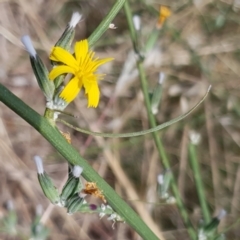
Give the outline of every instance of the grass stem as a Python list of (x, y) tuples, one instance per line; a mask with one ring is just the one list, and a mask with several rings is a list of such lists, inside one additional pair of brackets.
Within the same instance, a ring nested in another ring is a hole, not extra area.
[(109, 25), (110, 25), (117, 14), (123, 6), (125, 2), (125, 0), (117, 0), (113, 7), (112, 8), (104, 19), (98, 26), (90, 36), (88, 39), (89, 46), (93, 46), (96, 42), (105, 32), (109, 27)]
[[(149, 122), (151, 128), (157, 126), (155, 118), (151, 110), (151, 105), (148, 92), (148, 86), (144, 68), (143, 63), (144, 59), (140, 57), (139, 58), (137, 62), (137, 66), (139, 73), (142, 89), (144, 96), (145, 104), (147, 111)], [(176, 200), (180, 213), (183, 219), (191, 239), (196, 239), (196, 233), (192, 225), (186, 209), (181, 198), (176, 182), (173, 175), (171, 175), (171, 185), (172, 191)], [(152, 134), (154, 139), (155, 144), (157, 148), (159, 155), (162, 159), (162, 163), (165, 169), (170, 169), (170, 163), (163, 145), (158, 133), (157, 132), (153, 132)], [(124, 5), (124, 8), (128, 23), (130, 32), (130, 35), (133, 43), (134, 49), (136, 45), (137, 46), (136, 42), (137, 40), (136, 32), (133, 26), (132, 15), (131, 9), (128, 1), (126, 1)], [(135, 49), (136, 54), (139, 54), (140, 50), (141, 49)]]
[(190, 158), (189, 158), (192, 169), (195, 182), (198, 196), (201, 208), (203, 215), (204, 220), (206, 224), (210, 222), (211, 221), (211, 217), (206, 198), (204, 190), (204, 186), (202, 180), (200, 168), (199, 163), (197, 158), (196, 147), (193, 143), (190, 143), (189, 146), (189, 154)]

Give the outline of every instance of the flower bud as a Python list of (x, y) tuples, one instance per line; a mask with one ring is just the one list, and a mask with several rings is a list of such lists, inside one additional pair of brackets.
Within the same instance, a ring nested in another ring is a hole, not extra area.
[(158, 113), (158, 110), (160, 103), (162, 95), (162, 85), (164, 81), (165, 75), (163, 72), (160, 72), (159, 76), (159, 80), (157, 84), (154, 89), (151, 101), (151, 108), (152, 112), (154, 115)]
[(44, 172), (43, 174), (38, 174), (38, 179), (42, 189), (46, 197), (54, 204), (58, 205), (60, 204), (60, 200), (58, 191), (55, 186), (54, 186), (52, 181), (50, 177)]
[(49, 73), (46, 67), (43, 63), (40, 58), (37, 54), (31, 42), (31, 40), (29, 36), (26, 35), (21, 38), (22, 42), (26, 48), (30, 56), (30, 60), (32, 68), (38, 82), (38, 84), (40, 88), (44, 94), (46, 98), (47, 102), (51, 102), (53, 98), (53, 95), (55, 90), (55, 86), (52, 80), (51, 82), (48, 77)]
[(17, 214), (15, 210), (13, 202), (10, 199), (7, 203), (7, 209), (8, 211), (7, 216), (6, 216), (3, 218), (1, 220), (3, 227), (7, 233), (11, 235), (15, 235), (17, 232), (16, 228), (18, 219), (17, 218)]
[(49, 235), (49, 231), (40, 221), (42, 213), (42, 206), (40, 205), (39, 204), (36, 208), (36, 213), (35, 218), (32, 223), (31, 226), (31, 239), (47, 239), (48, 235)]
[(79, 21), (81, 20), (82, 16), (82, 15), (77, 12), (74, 12), (72, 15), (70, 22), (67, 25), (62, 35), (55, 45), (55, 46), (59, 46), (64, 49), (69, 50), (75, 35), (75, 28)]
[(172, 174), (170, 170), (166, 170), (164, 174), (159, 174), (158, 177), (158, 193), (160, 197), (160, 198), (164, 199), (168, 199), (169, 198), (169, 194), (168, 192), (170, 184), (171, 178), (171, 174)]
[(199, 229), (198, 235), (198, 239), (201, 240), (208, 239), (212, 239), (215, 235), (217, 231), (217, 228), (219, 224), (221, 219), (226, 215), (226, 211), (223, 209), (222, 209), (217, 217), (212, 218), (211, 222), (207, 224), (206, 224)]
[(42, 161), (42, 160), (39, 156), (35, 156), (34, 159), (36, 166), (37, 166), (38, 178), (40, 185), (45, 195), (53, 204), (60, 205), (60, 198), (58, 192), (51, 179), (46, 173), (43, 168)]
[(72, 214), (80, 210), (82, 205), (87, 203), (86, 202), (86, 200), (85, 202), (84, 197), (81, 196), (81, 192), (79, 195), (79, 193), (75, 193), (69, 200), (67, 203), (67, 210), (68, 214)]
[(62, 192), (60, 196), (61, 202), (62, 205), (65, 206), (68, 199), (75, 193), (80, 191), (82, 187), (82, 184), (79, 178), (83, 170), (80, 166), (74, 166), (71, 172), (69, 173), (69, 177), (66, 183), (63, 188)]
[[(60, 38), (55, 45), (56, 46), (58, 46), (69, 51), (73, 40), (75, 35), (75, 28), (78, 22), (81, 20), (82, 16), (78, 12), (74, 12), (76, 13), (73, 13), (72, 17), (65, 30)], [(58, 77), (54, 80), (54, 85), (55, 83), (56, 88), (58, 88), (64, 80), (65, 76), (65, 74)], [(52, 62), (54, 66), (56, 64)]]

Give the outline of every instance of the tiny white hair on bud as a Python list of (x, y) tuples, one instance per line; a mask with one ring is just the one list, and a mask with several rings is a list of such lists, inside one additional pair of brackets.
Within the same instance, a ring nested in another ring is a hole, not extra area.
[(79, 178), (82, 172), (83, 172), (83, 168), (77, 165), (75, 166), (74, 166), (72, 171), (73, 175), (75, 178)]
[(21, 39), (22, 42), (30, 56), (34, 57), (35, 58), (37, 54), (35, 49), (34, 48), (32, 44), (31, 39), (28, 35), (24, 35)]
[(141, 19), (139, 15), (134, 15), (133, 18), (133, 23), (136, 30), (137, 31), (139, 31), (141, 26)]
[(81, 20), (82, 16), (82, 15), (77, 12), (74, 12), (72, 15), (71, 19), (69, 23), (69, 27), (71, 28), (75, 28), (79, 21)]
[(39, 156), (34, 156), (34, 160), (36, 165), (38, 174), (43, 174), (44, 172), (43, 163), (42, 162), (42, 158)]
[(109, 25), (109, 29), (116, 29), (117, 28), (114, 23), (110, 23)]
[(163, 83), (165, 79), (165, 73), (164, 72), (160, 72), (159, 75), (159, 82), (158, 80), (159, 84), (163, 84)]
[(164, 177), (163, 174), (160, 174), (157, 176), (157, 180), (160, 185), (163, 185), (164, 181)]
[(226, 211), (227, 210), (221, 209), (217, 217), (220, 221), (223, 217), (225, 217), (227, 213)]

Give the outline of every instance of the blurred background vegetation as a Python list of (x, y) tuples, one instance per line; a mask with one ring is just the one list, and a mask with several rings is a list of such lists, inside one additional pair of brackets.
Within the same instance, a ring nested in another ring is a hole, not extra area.
[[(219, 225), (219, 232), (227, 230), (226, 239), (240, 239), (240, 151), (239, 118), (240, 35), (240, 2), (236, 0), (185, 0), (173, 1), (131, 0), (130, 5), (133, 12), (141, 17), (142, 26), (138, 37), (140, 48), (145, 49), (151, 33), (156, 32), (157, 42), (144, 53), (145, 57), (144, 63), (149, 85), (149, 93), (152, 93), (158, 82), (160, 72), (165, 74), (161, 103), (156, 118), (159, 124), (169, 120), (184, 113), (200, 100), (211, 83), (212, 89), (207, 99), (190, 117), (158, 133), (162, 140), (171, 164), (171, 170), (176, 178), (179, 190), (185, 203), (192, 222), (196, 228), (202, 216), (188, 154), (189, 134), (193, 129), (201, 135), (201, 140), (197, 147), (197, 154), (208, 203), (212, 216), (216, 216), (222, 208), (228, 212)], [(1, 239), (27, 239), (31, 234), (31, 227), (35, 218), (35, 209), (40, 203), (43, 207), (41, 221), (50, 231), (49, 239), (105, 239), (140, 239), (138, 235), (125, 224), (118, 223), (113, 231), (111, 222), (94, 215), (76, 214), (72, 216), (67, 215), (64, 209), (53, 207), (44, 196), (38, 183), (33, 158), (36, 154), (44, 158), (45, 169), (51, 176), (58, 187), (62, 186), (67, 175), (67, 163), (34, 129), (1, 103), (0, 112), (0, 220), (8, 216), (8, 201), (12, 200), (17, 217), (11, 237), (1, 225)], [(44, 98), (33, 75), (28, 56), (20, 41), (22, 35), (29, 34), (39, 54), (50, 69), (48, 55), (51, 48), (59, 38), (74, 11), (78, 11), (85, 17), (76, 27), (76, 40), (83, 39), (89, 36), (108, 12), (115, 1), (111, 0), (70, 1), (22, 0), (6, 0), (0, 2), (0, 81), (31, 107), (43, 115), (45, 107)], [(157, 193), (157, 176), (164, 171), (151, 134), (144, 137), (121, 139), (105, 139), (98, 137), (90, 137), (62, 126), (62, 130), (71, 132), (73, 144), (88, 161), (144, 219), (150, 217), (149, 226), (154, 225), (160, 229), (165, 239), (188, 239), (188, 234), (175, 204), (168, 204), (160, 199)], [(98, 109), (87, 109), (86, 100), (82, 93), (66, 110), (79, 118), (63, 117), (68, 121), (83, 128), (104, 132), (133, 132), (149, 128), (149, 126), (138, 74), (135, 64), (136, 58), (134, 54), (124, 11), (122, 9), (113, 22), (117, 28), (108, 30), (95, 46), (96, 56), (101, 57), (114, 57), (114, 61), (102, 67), (101, 72), (108, 74), (100, 84), (101, 92), (101, 100)], [(163, 26), (156, 30), (161, 5), (169, 6), (172, 13)], [(92, 199), (93, 204), (99, 200)]]

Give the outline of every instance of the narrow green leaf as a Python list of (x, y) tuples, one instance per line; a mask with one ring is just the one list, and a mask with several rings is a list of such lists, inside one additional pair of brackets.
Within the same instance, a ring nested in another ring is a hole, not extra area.
[(135, 137), (144, 135), (158, 131), (171, 125), (178, 122), (178, 121), (182, 120), (195, 110), (206, 98), (211, 88), (211, 86), (210, 86), (207, 91), (206, 93), (200, 101), (191, 109), (186, 113), (177, 117), (169, 121), (152, 128), (145, 130), (137, 132), (127, 133), (116, 134), (106, 133), (94, 132), (76, 127), (63, 120), (59, 119), (57, 121), (62, 123), (71, 128), (72, 128), (77, 131), (87, 134), (97, 136), (113, 138), (118, 138)]

